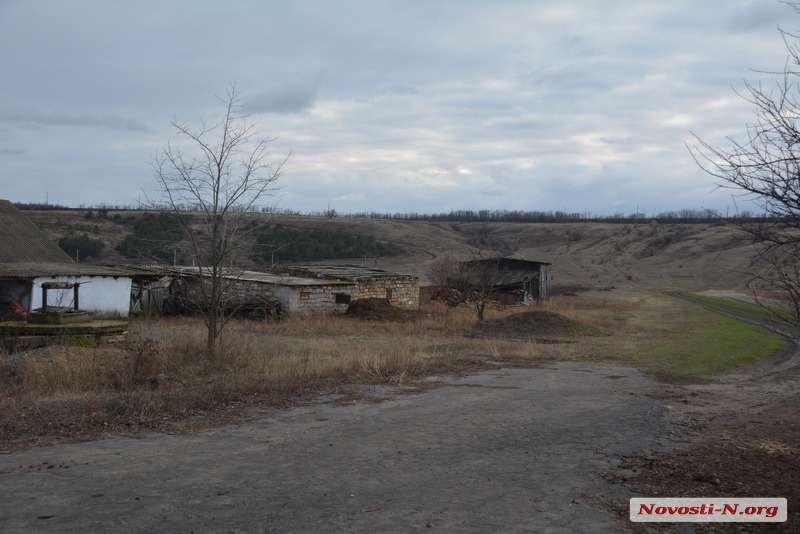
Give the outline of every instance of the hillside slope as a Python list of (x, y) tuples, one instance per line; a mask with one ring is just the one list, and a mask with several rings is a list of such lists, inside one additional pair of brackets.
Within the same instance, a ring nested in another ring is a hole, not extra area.
[[(443, 254), (468, 259), (479, 249), (483, 255), (511, 255), (532, 260), (550, 262), (553, 286), (600, 288), (614, 287), (678, 289), (728, 289), (740, 286), (750, 273), (751, 244), (736, 238), (737, 232), (733, 225), (691, 224), (660, 224), (653, 222), (610, 223), (602, 222), (560, 223), (462, 223), (340, 218), (330, 219), (282, 215), (270, 217), (269, 222), (299, 228), (323, 228), (373, 236), (377, 239), (400, 247), (405, 253), (396, 256), (355, 260), (371, 267), (418, 275), (424, 285), (428, 282), (427, 272), (432, 261)], [(85, 210), (64, 211), (25, 211), (26, 215), (32, 219), (54, 240), (66, 235), (88, 235), (105, 243), (102, 256), (91, 261), (99, 263), (134, 263), (113, 249), (132, 229), (133, 223), (143, 212), (109, 212), (107, 217), (88, 217)], [(353, 259), (334, 261), (329, 263), (354, 263)], [(255, 218), (266, 220), (265, 215), (254, 215)], [(251, 262), (246, 267), (259, 267)]]

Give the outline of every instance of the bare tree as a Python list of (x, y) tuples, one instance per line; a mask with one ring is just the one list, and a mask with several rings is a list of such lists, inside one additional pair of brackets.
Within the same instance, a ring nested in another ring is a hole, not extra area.
[(226, 297), (236, 278), (231, 269), (246, 242), (242, 238), (260, 228), (254, 221), (254, 212), (263, 211), (261, 203), (275, 195), (278, 180), (291, 153), (276, 160), (271, 159), (270, 148), (276, 137), (258, 137), (257, 124), (241, 112), (241, 93), (231, 84), (224, 97), (217, 97), (223, 106), (222, 117), (210, 125), (203, 121), (196, 129), (174, 118), (170, 123), (182, 141), (189, 145), (185, 151), (168, 143), (153, 159), (151, 163), (162, 197), (155, 203), (171, 213), (186, 231), (201, 280), (208, 280), (198, 285), (203, 300), (202, 309), (207, 328), (207, 350), (213, 355), (226, 320)]
[(457, 292), (448, 296), (447, 301), (461, 303), (466, 302), (475, 307), (476, 315), (479, 321), (483, 320), (486, 307), (494, 298), (497, 293), (497, 287), (501, 280), (500, 263), (500, 258), (488, 258), (481, 250), (473, 251), (473, 259), (469, 261), (461, 261), (453, 256), (447, 255), (440, 257), (430, 265), (428, 275), (432, 282), (442, 289)]
[[(728, 136), (729, 149), (716, 147), (695, 136), (696, 143), (687, 146), (696, 162), (709, 174), (718, 179), (719, 186), (739, 191), (743, 197), (759, 206), (765, 218), (741, 226), (749, 236), (755, 245), (754, 264), (756, 268), (751, 284), (757, 281), (764, 287), (779, 291), (785, 298), (786, 306), (767, 306), (773, 311), (795, 323), (800, 325), (800, 271), (797, 263), (800, 258), (800, 121), (800, 37), (779, 29), (788, 52), (784, 68), (778, 72), (759, 72), (776, 77), (773, 84), (754, 84), (746, 82), (744, 91), (736, 93), (754, 107), (756, 119), (746, 127), (746, 135), (741, 141)], [(790, 3), (799, 14), (800, 7)]]
[(475, 307), (476, 314), (479, 321), (483, 321), (486, 307), (493, 300), (497, 292), (497, 287), (500, 281), (500, 276), (499, 259), (495, 258), (485, 258), (479, 253), (477, 259), (465, 264), (464, 270), (465, 276), (469, 289), (469, 298)]
[(436, 258), (428, 267), (427, 271), (428, 277), (433, 284), (441, 289), (453, 289), (460, 284), (460, 279), (462, 278), (463, 264), (459, 259), (449, 253)]

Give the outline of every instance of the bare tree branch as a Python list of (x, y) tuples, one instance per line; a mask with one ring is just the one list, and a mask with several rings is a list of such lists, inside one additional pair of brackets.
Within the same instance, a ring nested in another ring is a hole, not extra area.
[[(718, 187), (734, 189), (741, 196), (759, 206), (765, 216), (762, 222), (744, 224), (740, 226), (753, 241), (755, 250), (753, 264), (758, 269), (752, 278), (764, 288), (776, 291), (784, 298), (784, 304), (764, 304), (782, 318), (800, 325), (800, 272), (797, 261), (800, 257), (800, 84), (800, 37), (779, 29), (788, 53), (783, 70), (778, 72), (756, 71), (761, 74), (772, 75), (777, 79), (770, 85), (745, 83), (745, 91), (735, 93), (754, 107), (756, 121), (747, 125), (744, 140), (727, 137), (729, 148), (719, 148), (694, 135), (694, 143), (686, 145), (696, 163), (707, 173), (717, 179)], [(788, 3), (799, 13), (798, 4)]]
[[(203, 300), (203, 315), (208, 331), (207, 348), (213, 355), (223, 328), (227, 321), (228, 293), (235, 281), (231, 267), (238, 252), (244, 248), (242, 237), (257, 230), (258, 226), (252, 224), (252, 213), (265, 200), (276, 196), (278, 184), (291, 153), (272, 162), (270, 148), (276, 137), (258, 137), (258, 122), (249, 122), (249, 117), (240, 113), (242, 96), (235, 85), (231, 85), (223, 97), (217, 97), (224, 107), (222, 118), (211, 126), (202, 119), (196, 129), (174, 117), (170, 123), (180, 138), (190, 146), (188, 154), (168, 142), (150, 163), (162, 195), (153, 204), (167, 207), (186, 232), (200, 276), (210, 282), (198, 284)], [(188, 214), (187, 206), (200, 214), (199, 223)]]

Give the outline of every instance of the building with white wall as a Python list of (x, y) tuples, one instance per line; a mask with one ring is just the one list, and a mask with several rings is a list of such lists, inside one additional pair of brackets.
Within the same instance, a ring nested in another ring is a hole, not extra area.
[(45, 235), (40, 229), (9, 201), (0, 199), (0, 315), (8, 315), (19, 319), (43, 307), (68, 308), (77, 308), (101, 317), (128, 317), (131, 295), (131, 275), (126, 269), (77, 263)]

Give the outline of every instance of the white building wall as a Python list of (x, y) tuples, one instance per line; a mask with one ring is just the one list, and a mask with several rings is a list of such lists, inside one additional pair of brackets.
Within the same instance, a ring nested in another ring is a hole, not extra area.
[[(83, 276), (59, 277), (42, 277), (34, 279), (33, 284), (29, 312), (42, 306), (42, 284), (48, 282), (79, 283), (79, 309), (106, 316), (127, 317), (129, 312), (131, 293), (131, 277)], [(72, 307), (74, 303), (74, 289), (48, 289), (47, 293), (48, 301), (48, 306), (57, 306)]]

